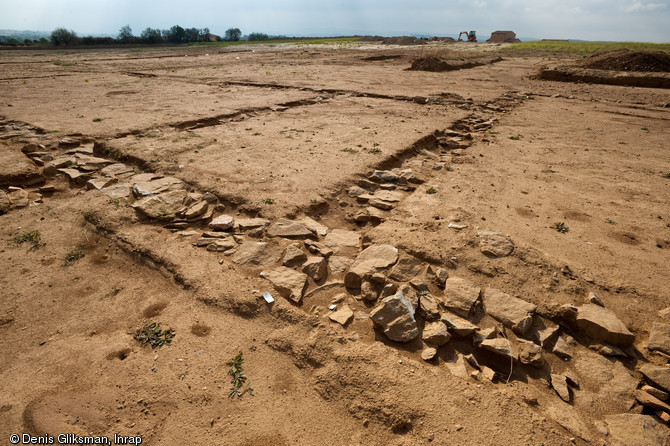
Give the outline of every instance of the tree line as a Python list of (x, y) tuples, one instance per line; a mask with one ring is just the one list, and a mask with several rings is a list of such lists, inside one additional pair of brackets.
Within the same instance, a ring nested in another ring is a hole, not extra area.
[[(51, 43), (58, 46), (83, 45), (136, 44), (151, 44), (168, 43), (177, 44), (197, 42), (226, 41), (241, 41), (243, 32), (238, 28), (228, 28), (223, 37), (212, 34), (208, 28), (184, 28), (178, 25), (162, 30), (149, 27), (143, 30), (139, 36), (135, 36), (130, 26), (126, 25), (120, 29), (116, 38), (110, 37), (79, 37), (74, 31), (63, 28), (57, 28), (51, 33), (50, 38)], [(247, 35), (247, 40), (252, 41), (267, 40), (269, 36), (263, 33), (254, 32)]]

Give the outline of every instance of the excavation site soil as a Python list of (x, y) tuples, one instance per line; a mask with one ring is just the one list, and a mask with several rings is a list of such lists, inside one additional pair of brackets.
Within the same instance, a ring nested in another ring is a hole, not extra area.
[(565, 75), (547, 79), (542, 72), (598, 72), (602, 78), (668, 79), (668, 72), (636, 71), (607, 64), (586, 68), (583, 59), (517, 53), (486, 44), (382, 45), (368, 42), (349, 45), (263, 44), (254, 46), (0, 51), (0, 437), (5, 443), (12, 433), (47, 438), (69, 433), (78, 438), (141, 436), (142, 444), (301, 445), (668, 445), (670, 377), (670, 89), (585, 82)]

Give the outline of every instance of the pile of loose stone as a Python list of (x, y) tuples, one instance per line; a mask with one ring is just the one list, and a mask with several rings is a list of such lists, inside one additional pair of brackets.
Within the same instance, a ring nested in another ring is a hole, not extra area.
[[(384, 221), (386, 212), (393, 209), (410, 193), (416, 190), (417, 186), (425, 183), (425, 179), (411, 168), (399, 167), (388, 170), (374, 170), (367, 178), (358, 180), (357, 185), (347, 188), (347, 196), (356, 200), (359, 210), (353, 215), (352, 220), (358, 224), (363, 224), (367, 223), (378, 224)], [(472, 134), (462, 131), (447, 130), (440, 132), (435, 132), (439, 151), (431, 170), (439, 170), (445, 168), (446, 164), (455, 157), (462, 155), (464, 150), (472, 144)], [(347, 206), (346, 201), (341, 201), (340, 205)]]
[[(446, 269), (427, 264), (389, 245), (375, 244), (361, 249), (360, 233), (354, 231), (329, 228), (308, 217), (295, 220), (251, 218), (223, 214), (215, 196), (190, 191), (180, 179), (149, 173), (141, 173), (127, 165), (95, 156), (93, 145), (81, 146), (75, 139), (60, 142), (74, 146), (57, 157), (35, 145), (24, 146), (24, 152), (41, 166), (44, 177), (62, 174), (74, 184), (105, 194), (112, 199), (128, 200), (139, 215), (160, 223), (186, 237), (197, 237), (193, 245), (231, 257), (232, 263), (260, 269), (260, 276), (269, 281), (280, 295), (297, 305), (317, 294), (331, 295), (328, 319), (346, 328), (354, 318), (354, 304), (360, 302), (373, 307), (367, 316), (390, 341), (405, 343), (421, 341), (424, 345), (422, 359), (433, 362), (440, 348), (454, 339), (470, 342), (477, 352), (504, 360), (513, 366), (547, 368), (546, 354), (553, 354), (565, 361), (570, 360), (577, 341), (569, 333), (578, 335), (580, 343), (607, 357), (635, 356), (632, 347), (635, 337), (610, 309), (606, 308), (598, 297), (591, 293), (581, 306), (563, 305), (559, 315), (551, 320), (538, 314), (536, 305), (497, 289), (480, 287), (465, 278), (451, 277)], [(348, 194), (364, 207), (356, 221), (382, 220), (377, 211), (391, 209), (421, 181), (410, 169), (375, 170), (368, 181), (349, 189)], [(646, 364), (639, 369), (645, 380), (634, 393), (637, 401), (668, 424), (670, 407), (667, 402), (670, 389), (670, 368)], [(504, 374), (478, 362), (475, 356), (457, 353), (446, 365), (454, 375), (467, 379), (501, 379)], [(477, 228), (481, 252), (489, 257), (502, 257), (513, 253), (514, 243), (504, 234)], [(653, 323), (648, 350), (670, 356), (670, 323)], [(551, 373), (550, 383), (562, 400), (569, 402), (579, 383), (576, 376), (567, 371), (563, 373)], [(462, 144), (467, 135), (448, 133), (440, 144), (455, 147)], [(16, 191), (10, 191), (9, 198), (13, 203), (22, 202)], [(205, 224), (209, 229), (201, 233), (191, 228)], [(463, 229), (466, 225), (453, 225), (454, 229)], [(466, 361), (474, 371), (469, 374)]]
[[(405, 343), (420, 341), (425, 345), (421, 358), (432, 363), (440, 348), (454, 339), (470, 342), (480, 356), (491, 355), (519, 367), (548, 368), (547, 353), (569, 362), (576, 348), (577, 340), (599, 354), (610, 357), (627, 357), (635, 354), (632, 347), (635, 337), (610, 309), (604, 307), (600, 299), (592, 293), (581, 306), (564, 305), (554, 320), (538, 315), (534, 304), (494, 288), (483, 289), (467, 279), (450, 276), (446, 269), (429, 265), (389, 245), (373, 244), (360, 251), (360, 238), (356, 231), (332, 230), (307, 217), (297, 220), (237, 219), (226, 214), (212, 219), (209, 231), (202, 234), (194, 245), (230, 254), (234, 263), (262, 267), (261, 276), (269, 281), (279, 294), (298, 305), (318, 294), (331, 296), (330, 311), (325, 314), (332, 322), (346, 327), (363, 312), (354, 312), (357, 301), (373, 307), (367, 316), (390, 341)], [(634, 393), (637, 401), (657, 413), (660, 419), (667, 420), (670, 407), (666, 401), (670, 390), (670, 368), (646, 364), (639, 370), (646, 379)], [(505, 380), (506, 371), (499, 371), (480, 363), (474, 355), (457, 353), (446, 365), (452, 373), (465, 379)], [(478, 229), (480, 251), (490, 257), (508, 256), (515, 248), (510, 239), (502, 234)], [(569, 370), (559, 373), (550, 373), (550, 384), (561, 399), (569, 403), (579, 386), (579, 378)], [(655, 323), (648, 349), (670, 355), (670, 325)], [(245, 240), (244, 236), (258, 238), (264, 241)], [(468, 373), (467, 363), (473, 371)]]

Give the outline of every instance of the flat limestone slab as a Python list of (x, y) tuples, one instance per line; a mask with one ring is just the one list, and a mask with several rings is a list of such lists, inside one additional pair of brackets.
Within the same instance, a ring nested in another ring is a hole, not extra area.
[(462, 317), (467, 317), (475, 304), (479, 299), (482, 290), (474, 284), (465, 279), (454, 277), (446, 279), (445, 286), (445, 299), (444, 304), (449, 310)]
[(594, 304), (583, 304), (578, 310), (576, 321), (577, 326), (589, 336), (595, 340), (606, 342), (623, 347), (631, 345), (636, 338), (618, 318), (615, 313), (608, 309)]
[(498, 320), (518, 333), (523, 334), (530, 328), (532, 322), (531, 315), (536, 309), (536, 305), (520, 299), (511, 296), (501, 291), (491, 288), (487, 288), (484, 292), (482, 298), (486, 313)]
[(648, 347), (650, 351), (659, 351), (670, 355), (670, 324), (657, 323), (655, 322), (652, 326)]

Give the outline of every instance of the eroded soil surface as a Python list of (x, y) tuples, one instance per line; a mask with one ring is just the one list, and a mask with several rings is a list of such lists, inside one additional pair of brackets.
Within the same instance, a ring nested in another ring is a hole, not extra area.
[[(503, 61), (446, 72), (407, 71), (425, 48), (360, 44), (351, 46), (264, 45), (252, 47), (4, 52), (0, 71), (0, 434), (142, 435), (145, 444), (352, 445), (478, 444), (482, 445), (667, 444), (670, 382), (670, 153), (670, 90), (538, 80), (535, 76), (543, 58), (503, 56)], [(133, 339), (139, 328), (155, 322), (175, 331), (171, 343), (153, 349)], [(230, 399), (229, 361), (241, 352), (248, 393)], [(441, 46), (427, 49), (428, 56), (468, 47), (467, 61), (478, 46)], [(482, 58), (492, 58), (491, 47), (481, 46)]]

